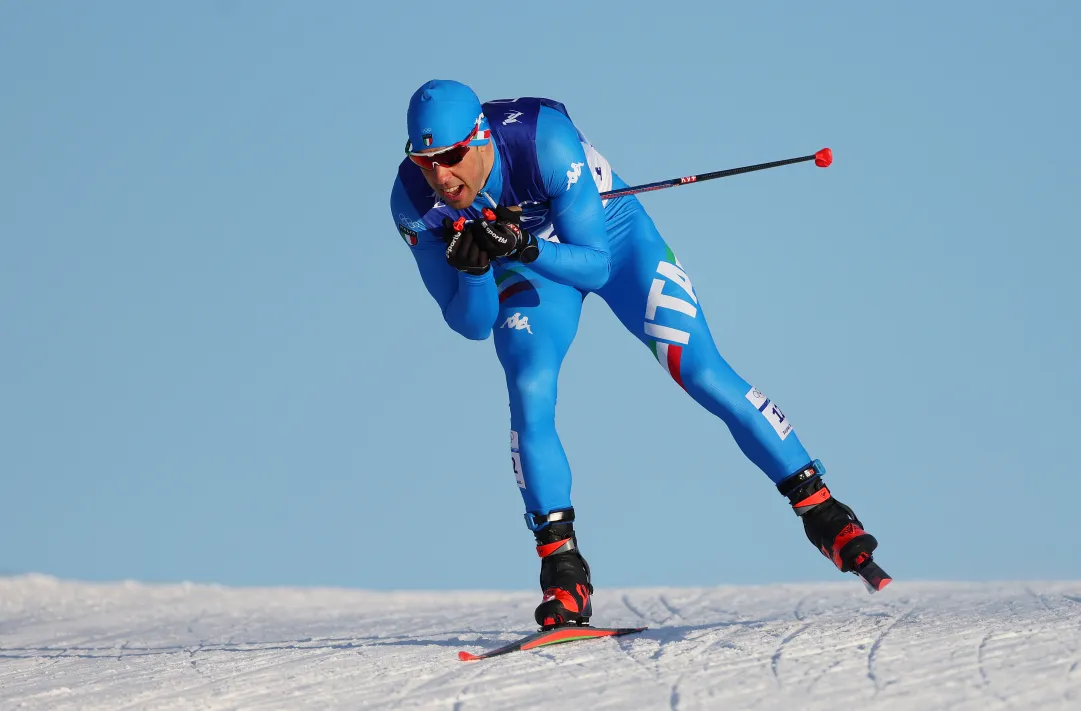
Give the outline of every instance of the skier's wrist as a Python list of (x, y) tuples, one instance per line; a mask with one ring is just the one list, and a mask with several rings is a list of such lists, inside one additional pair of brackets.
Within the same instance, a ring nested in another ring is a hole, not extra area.
[(539, 241), (536, 236), (524, 229), (522, 229), (523, 242), (522, 246), (517, 249), (515, 253), (511, 256), (524, 264), (530, 263), (536, 260), (540, 253)]

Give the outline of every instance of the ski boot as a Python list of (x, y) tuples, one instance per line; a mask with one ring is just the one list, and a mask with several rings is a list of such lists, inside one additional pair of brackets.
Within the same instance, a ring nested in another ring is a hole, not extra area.
[(777, 485), (779, 492), (788, 498), (795, 512), (802, 520), (806, 534), (811, 543), (843, 572), (856, 572), (872, 590), (879, 590), (891, 581), (889, 577), (872, 562), (872, 553), (878, 545), (876, 539), (864, 530), (862, 524), (851, 509), (833, 497), (821, 478), (826, 472), (820, 461), (816, 460)]
[(574, 512), (572, 508), (551, 512), (546, 515), (526, 513), (527, 524), (534, 533), (537, 545), (536, 550), (541, 560), (540, 585), (544, 598), (535, 611), (535, 620), (544, 629), (570, 624), (586, 625), (592, 614), (591, 595), (593, 591), (588, 564), (579, 552), (573, 528)]

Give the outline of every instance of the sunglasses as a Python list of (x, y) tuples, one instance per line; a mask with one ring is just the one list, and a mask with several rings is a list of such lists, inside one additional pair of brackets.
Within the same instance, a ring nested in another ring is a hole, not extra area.
[(478, 123), (465, 139), (435, 153), (417, 153), (412, 151), (411, 142), (407, 140), (406, 152), (411, 161), (424, 170), (430, 171), (435, 169), (436, 164), (446, 167), (451, 167), (460, 163), (469, 151), (469, 145), (477, 136), (479, 128)]

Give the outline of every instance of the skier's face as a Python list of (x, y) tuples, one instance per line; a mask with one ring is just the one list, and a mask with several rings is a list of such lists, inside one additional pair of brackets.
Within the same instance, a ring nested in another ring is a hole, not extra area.
[(436, 162), (432, 169), (420, 169), (426, 181), (441, 200), (451, 207), (457, 209), (465, 209), (471, 205), (484, 185), (493, 163), (493, 148), (490, 141), (487, 145), (470, 147), (460, 161), (450, 166), (445, 166)]

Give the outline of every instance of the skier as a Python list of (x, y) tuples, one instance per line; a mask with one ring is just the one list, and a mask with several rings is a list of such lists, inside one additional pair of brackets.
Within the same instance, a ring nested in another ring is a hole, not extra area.
[(495, 348), (506, 375), (511, 414), (510, 447), (514, 473), (541, 561), (540, 584), (544, 599), (534, 614), (542, 628), (587, 621), (591, 614), (591, 573), (574, 534), (570, 467), (554, 426), (558, 371), (575, 335), (585, 295), (596, 292), (627, 329), (652, 351), (662, 367), (693, 399), (726, 424), (742, 452), (769, 477), (802, 520), (808, 539), (844, 573), (867, 560), (877, 544), (849, 508), (835, 499), (821, 479), (826, 470), (808, 454), (784, 414), (772, 400), (738, 376), (716, 349), (690, 278), (634, 195), (603, 201), (598, 193), (627, 186), (573, 123), (561, 102), (529, 97), (481, 103), (471, 88), (455, 81), (438, 80), (426, 82), (411, 96), (407, 113), (408, 140), (390, 198), (392, 218), (416, 261), (424, 285), (438, 304), (449, 327), (469, 339), (482, 340), (494, 333)]

